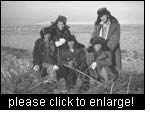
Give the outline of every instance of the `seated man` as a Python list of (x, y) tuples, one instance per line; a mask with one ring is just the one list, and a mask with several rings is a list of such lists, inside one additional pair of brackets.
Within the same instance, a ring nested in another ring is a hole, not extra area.
[(83, 48), (80, 47), (79, 48), (74, 35), (71, 35), (67, 42), (67, 48), (65, 49), (61, 49), (59, 53), (59, 64), (60, 64), (58, 72), (58, 77), (57, 75), (58, 80), (61, 78), (65, 78), (67, 87), (69, 89), (76, 85), (77, 75), (76, 71), (72, 69), (71, 68), (71, 67), (80, 69), (81, 71), (85, 71), (87, 66), (86, 65), (86, 61), (85, 50), (84, 52)]
[(101, 76), (96, 75), (98, 76), (96, 77), (100, 77), (96, 79), (101, 79), (100, 76), (106, 81), (111, 80), (109, 79), (114, 79), (115, 75), (115, 73), (114, 75), (111, 71), (110, 65), (111, 67), (112, 61), (112, 57), (111, 52), (107, 46), (106, 47), (106, 43), (104, 39), (102, 38), (99, 39), (95, 39), (93, 42), (94, 57), (94, 61), (91, 65), (90, 67), (96, 72), (94, 73), (99, 73), (100, 75)]
[(56, 57), (54, 42), (53, 43), (52, 36), (50, 34), (50, 30), (49, 28), (45, 28), (40, 31), (41, 37), (41, 38), (36, 41), (35, 44), (33, 52), (33, 69), (36, 71), (40, 70), (40, 76), (43, 77), (49, 74), (51, 74), (51, 78), (53, 76), (54, 72), (53, 70), (57, 70), (58, 69)]

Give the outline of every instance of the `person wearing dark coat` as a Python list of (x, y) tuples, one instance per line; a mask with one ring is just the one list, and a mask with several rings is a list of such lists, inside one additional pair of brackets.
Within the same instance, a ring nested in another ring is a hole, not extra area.
[[(70, 28), (67, 24), (67, 18), (65, 16), (59, 15), (55, 22), (54, 21), (50, 27), (51, 29), (52, 27), (53, 33), (52, 31), (52, 35), (55, 41), (59, 41), (61, 39), (65, 40), (64, 41), (64, 43), (59, 46), (59, 49), (66, 48), (67, 47), (66, 40), (67, 42), (69, 38), (70, 40), (69, 36), (70, 38), (71, 33), (69, 29)], [(77, 42), (79, 45), (79, 46), (84, 48), (85, 46)]]
[[(70, 68), (69, 67), (72, 67), (80, 70), (84, 72), (87, 68), (86, 59), (85, 50), (84, 52), (83, 48), (79, 47), (76, 40), (74, 35), (73, 35), (69, 37), (71, 38), (67, 41), (67, 48), (65, 49), (61, 49), (59, 55), (60, 56), (59, 60), (60, 60), (59, 62), (60, 64), (57, 76), (58, 80), (61, 78), (65, 78), (67, 87), (69, 89), (75, 86), (76, 85), (77, 75), (76, 71)], [(86, 79), (85, 82), (88, 83), (88, 79)], [(70, 66), (68, 67), (67, 67), (64, 65)]]
[[(99, 38), (104, 38), (106, 41), (106, 43), (111, 52), (112, 56), (112, 61), (111, 68), (114, 73), (118, 76), (120, 75), (122, 68), (121, 59), (121, 55), (120, 42), (119, 44), (120, 38), (120, 25), (116, 18), (113, 16), (111, 14), (107, 9), (108, 8), (99, 8), (97, 12), (98, 16), (96, 21), (95, 24), (94, 30), (91, 37), (90, 43), (91, 45), (93, 44), (93, 40)], [(88, 51), (92, 51), (90, 46), (88, 50)]]
[(48, 71), (51, 71), (50, 68), (52, 69), (56, 69), (58, 68), (57, 65), (56, 50), (51, 34), (50, 35), (51, 30), (49, 28), (45, 28), (40, 31), (41, 38), (37, 40), (36, 40), (33, 52), (33, 68), (35, 71), (39, 70), (41, 78), (42, 77), (43, 77), (51, 73)]
[(94, 38), (93, 43), (94, 59), (90, 67), (95, 71), (96, 74), (97, 72), (97, 77), (99, 77), (95, 79), (102, 79), (102, 78), (106, 81), (110, 80), (114, 81), (116, 79), (116, 75), (112, 73), (114, 72), (111, 71), (112, 57), (111, 52), (107, 45), (106, 44), (105, 40), (106, 41), (104, 38), (98, 38), (100, 39), (95, 39)]

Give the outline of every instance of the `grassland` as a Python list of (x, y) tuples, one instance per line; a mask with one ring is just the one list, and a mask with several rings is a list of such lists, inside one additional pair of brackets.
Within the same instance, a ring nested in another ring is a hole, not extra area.
[[(111, 82), (107, 83), (103, 83), (97, 84), (96, 82), (92, 81), (90, 82), (90, 86), (87, 91), (85, 91), (81, 89), (82, 85), (82, 80), (80, 79), (82, 76), (78, 77), (77, 84), (75, 88), (69, 91), (66, 90), (64, 81), (54, 82), (49, 81), (47, 77), (42, 78), (38, 77), (38, 73), (33, 71), (32, 68), (32, 56), (28, 54), (29, 53), (25, 50), (18, 49), (7, 47), (1, 47), (1, 93), (4, 94), (61, 94), (65, 93), (70, 94), (143, 94), (144, 92), (144, 74), (143, 72), (139, 72), (135, 69), (130, 69), (124, 70), (118, 80), (114, 83)], [(127, 52), (123, 51), (124, 56), (127, 57), (127, 56)], [(134, 57), (138, 54), (134, 53)], [(128, 55), (132, 55), (130, 54), (128, 54)]]

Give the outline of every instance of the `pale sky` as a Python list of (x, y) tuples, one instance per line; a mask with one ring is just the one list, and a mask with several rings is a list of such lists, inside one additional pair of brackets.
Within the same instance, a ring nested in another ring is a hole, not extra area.
[(121, 24), (143, 24), (144, 22), (144, 1), (94, 1), (1, 1), (1, 23), (4, 24), (26, 24), (47, 23), (51, 23), (50, 22), (55, 20), (57, 16), (61, 14), (62, 15), (66, 16), (68, 20), (68, 23), (92, 23), (96, 20), (97, 14), (97, 9), (101, 8), (102, 7), (107, 7), (111, 14), (117, 18)]

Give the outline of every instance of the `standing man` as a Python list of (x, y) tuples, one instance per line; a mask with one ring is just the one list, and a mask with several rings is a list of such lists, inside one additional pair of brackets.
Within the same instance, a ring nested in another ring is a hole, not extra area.
[(119, 40), (120, 40), (120, 25), (116, 18), (112, 16), (110, 12), (106, 9), (108, 8), (101, 8), (99, 9), (98, 9), (97, 13), (98, 17), (97, 15), (97, 21), (96, 19), (94, 30), (91, 37), (90, 44), (91, 45), (93, 45), (93, 40), (95, 39), (99, 39), (104, 38), (106, 41), (106, 43), (111, 52), (112, 56), (112, 61), (111, 68), (114, 74), (115, 73), (118, 79), (119, 74), (120, 75), (122, 66), (121, 61), (121, 52)]

